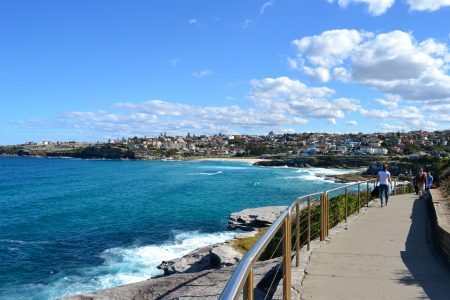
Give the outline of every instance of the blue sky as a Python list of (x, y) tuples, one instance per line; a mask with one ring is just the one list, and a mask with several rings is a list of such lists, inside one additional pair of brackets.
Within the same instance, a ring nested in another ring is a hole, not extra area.
[(172, 134), (254, 133), (319, 131), (338, 132), (448, 129), (450, 125), (450, 41), (450, 2), (445, 0), (363, 0), (177, 1), (16, 1), (0, 1), (0, 144), (13, 144), (33, 140), (66, 140), (99, 141), (126, 136), (156, 136), (161, 132)]

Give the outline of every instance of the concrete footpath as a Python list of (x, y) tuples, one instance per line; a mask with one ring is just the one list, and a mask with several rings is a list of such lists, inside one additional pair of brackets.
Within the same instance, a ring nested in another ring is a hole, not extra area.
[(450, 299), (450, 270), (439, 255), (432, 241), (431, 224), (429, 223), (426, 203), (413, 194), (390, 196), (389, 205), (381, 208), (379, 202), (362, 216), (349, 225), (349, 229), (334, 236), (328, 243), (313, 251), (306, 272), (300, 291), (302, 299)]

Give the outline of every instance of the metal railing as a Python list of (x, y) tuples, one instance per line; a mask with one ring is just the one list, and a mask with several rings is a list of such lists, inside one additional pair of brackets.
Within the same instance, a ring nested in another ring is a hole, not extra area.
[[(281, 230), (281, 237), (270, 256), (273, 259), (281, 243), (282, 249), (281, 261), (266, 294), (264, 299), (269, 297), (279, 271), (282, 266), (283, 294), (283, 299), (291, 300), (291, 275), (292, 251), (295, 256), (295, 266), (299, 268), (301, 261), (301, 249), (306, 246), (308, 252), (311, 248), (311, 240), (317, 237), (323, 242), (329, 235), (329, 230), (340, 222), (344, 221), (347, 227), (347, 219), (349, 215), (349, 211), (353, 213), (359, 213), (362, 206), (369, 207), (369, 203), (372, 198), (370, 194), (371, 184), (375, 187), (375, 180), (371, 180), (347, 185), (330, 190), (298, 197), (275, 221), (246, 254), (239, 263), (221, 294), (220, 299), (225, 300), (238, 299), (242, 295), (243, 299), (254, 300), (254, 265), (277, 235)], [(412, 184), (405, 180), (402, 184), (393, 179), (391, 194), (395, 195), (403, 193), (412, 192)], [(343, 217), (340, 210), (336, 211), (335, 204), (339, 201), (344, 201)], [(338, 192), (344, 193), (331, 198), (329, 196)], [(303, 212), (303, 220), (300, 218)], [(294, 240), (294, 247), (291, 246)]]

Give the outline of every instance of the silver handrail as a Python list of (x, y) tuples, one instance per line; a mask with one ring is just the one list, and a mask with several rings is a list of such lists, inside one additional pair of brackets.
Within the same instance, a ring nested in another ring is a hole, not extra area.
[[(239, 297), (249, 276), (252, 277), (253, 273), (252, 267), (258, 259), (272, 239), (285, 223), (286, 219), (290, 220), (290, 215), (292, 211), (300, 201), (307, 199), (311, 199), (318, 196), (323, 197), (324, 201), (328, 202), (328, 193), (335, 192), (341, 190), (345, 190), (347, 195), (348, 188), (355, 186), (358, 186), (358, 192), (360, 191), (359, 186), (364, 183), (367, 184), (366, 196), (368, 193), (369, 183), (376, 182), (373, 180), (368, 180), (347, 185), (322, 192), (314, 193), (298, 197), (289, 207), (284, 210), (268, 229), (257, 241), (249, 251), (244, 256), (233, 273), (221, 294), (219, 299), (224, 300), (233, 300)], [(248, 298), (245, 294), (244, 299)], [(252, 291), (250, 294), (253, 295)]]

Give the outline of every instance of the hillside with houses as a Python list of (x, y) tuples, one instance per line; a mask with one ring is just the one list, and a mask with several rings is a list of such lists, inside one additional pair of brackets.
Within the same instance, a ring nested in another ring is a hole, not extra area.
[(66, 142), (59, 141), (29, 142), (20, 145), (0, 146), (0, 155), (14, 155), (25, 156), (30, 155), (54, 157), (63, 156), (67, 157), (94, 158), (154, 159), (198, 157), (255, 157), (268, 158), (282, 156), (344, 156), (353, 157), (376, 156), (406, 156), (413, 159), (429, 156), (448, 156), (450, 152), (450, 147), (448, 143), (450, 139), (450, 130), (430, 132), (424, 131), (373, 133), (369, 134), (361, 133), (336, 134), (326, 133), (305, 133), (279, 134), (272, 132), (266, 135), (230, 135), (220, 134), (211, 136), (203, 135), (169, 136), (161, 133), (158, 137), (136, 137), (111, 140), (106, 142), (86, 143), (72, 141)]

